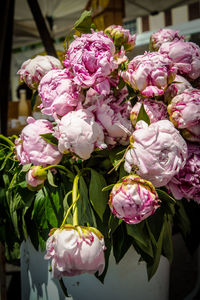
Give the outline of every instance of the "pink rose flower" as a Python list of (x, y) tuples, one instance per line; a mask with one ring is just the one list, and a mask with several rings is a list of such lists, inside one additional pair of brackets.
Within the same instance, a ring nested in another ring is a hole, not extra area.
[(163, 55), (157, 52), (149, 53), (151, 52), (147, 52), (143, 55), (139, 55), (134, 58), (128, 65), (127, 70), (121, 73), (122, 78), (137, 92), (146, 97), (152, 97), (162, 95), (164, 94), (164, 90), (167, 88), (168, 84), (174, 80), (176, 73), (176, 69), (173, 65), (172, 61), (167, 55)]
[(189, 200), (193, 200), (200, 204), (200, 145), (198, 144), (188, 144), (188, 154), (185, 166), (180, 170), (178, 174), (174, 176), (167, 186), (172, 193), (175, 199), (179, 200), (183, 198), (185, 198)]
[(15, 143), (16, 147), (16, 155), (19, 162), (23, 165), (31, 163), (36, 166), (45, 166), (59, 163), (62, 157), (62, 155), (58, 150), (57, 146), (55, 146), (45, 141), (40, 135), (48, 133), (53, 133), (53, 126), (50, 121), (44, 120), (36, 120), (31, 117), (28, 117), (27, 120), (28, 125), (24, 127), (20, 135), (19, 139), (16, 139)]
[(123, 220), (129, 224), (136, 224), (147, 218), (149, 216), (153, 214), (159, 206), (159, 201), (158, 196), (154, 187), (150, 182), (143, 179), (138, 176), (134, 175), (130, 175), (123, 178), (122, 182), (115, 184), (110, 194), (109, 203), (110, 208), (113, 214), (117, 217)]
[(99, 32), (94, 32), (90, 34), (82, 34), (81, 37), (76, 37), (74, 41), (70, 45), (68, 50), (66, 56), (64, 63), (68, 71), (74, 78), (75, 83), (79, 85), (84, 88), (92, 87), (97, 90), (100, 94), (107, 95), (110, 91), (110, 85), (108, 77), (118, 66), (114, 59), (115, 47), (112, 40), (106, 35), (101, 31)]
[(172, 99), (173, 98), (177, 95), (181, 94), (185, 89), (189, 89), (192, 88), (192, 85), (183, 77), (179, 75), (176, 75), (175, 80), (174, 78), (174, 83), (170, 84), (170, 86), (165, 90), (164, 97), (165, 102), (167, 102), (169, 103)]
[(36, 89), (40, 81), (44, 75), (48, 72), (53, 69), (61, 69), (63, 68), (61, 62), (56, 58), (52, 56), (47, 55), (41, 56), (43, 55), (39, 55), (32, 59), (29, 59), (23, 63), (21, 67), (17, 73), (18, 74), (20, 75), (20, 80), (24, 81), (30, 88)]
[(160, 30), (152, 34), (150, 38), (150, 43), (153, 50), (154, 51), (158, 51), (162, 44), (166, 42), (170, 42), (176, 40), (184, 40), (184, 36), (180, 35), (179, 32), (180, 31), (175, 31), (171, 29), (160, 29)]
[(73, 111), (69, 113), (62, 118), (58, 124), (56, 131), (57, 131), (58, 143), (58, 148), (61, 153), (67, 153), (71, 152), (79, 157), (84, 160), (89, 159), (93, 151), (97, 148), (106, 148), (104, 141), (104, 135), (102, 127), (95, 121), (94, 116), (91, 112), (85, 109), (80, 109), (77, 111)]
[(44, 259), (52, 259), (52, 271), (53, 277), (59, 279), (63, 276), (72, 276), (79, 275), (85, 273), (95, 274), (97, 271), (100, 276), (104, 270), (105, 264), (104, 252), (105, 248), (104, 239), (102, 235), (96, 228), (88, 227), (84, 227), (78, 226), (74, 227), (70, 225), (66, 225), (63, 229), (54, 230), (53, 234), (48, 239), (46, 244), (46, 248), (47, 252)]
[(131, 36), (130, 30), (126, 29), (119, 25), (112, 25), (108, 27), (103, 31), (109, 36), (109, 37), (113, 39), (114, 45), (115, 43), (116, 48), (121, 49), (121, 46), (123, 46), (126, 51), (130, 51), (134, 48), (136, 40), (136, 34), (132, 35)]
[(170, 119), (173, 123), (178, 129), (181, 129), (182, 134), (184, 137), (186, 139), (193, 142), (200, 142), (200, 90), (196, 89), (186, 89), (185, 91), (173, 98), (171, 102), (168, 106), (168, 111)]
[(42, 101), (41, 107), (42, 109), (42, 113), (49, 115), (54, 115), (55, 112), (59, 116), (63, 116), (69, 112), (75, 110), (77, 106), (81, 103), (83, 99), (83, 95), (80, 94), (81, 89), (70, 79), (64, 70), (51, 70), (43, 77), (39, 84), (38, 91)]
[(185, 164), (187, 156), (187, 144), (178, 131), (169, 120), (162, 120), (148, 125), (143, 121), (137, 122), (136, 129), (133, 133), (130, 139), (131, 141), (132, 147), (126, 154), (124, 167), (127, 172), (130, 173), (132, 168), (136, 167), (138, 175), (147, 180), (151, 181), (154, 186), (158, 187), (166, 185), (179, 171)]
[(136, 126), (136, 121), (142, 104), (143, 102), (144, 108), (150, 120), (150, 123), (152, 123), (156, 122), (160, 120), (168, 119), (167, 107), (163, 102), (152, 99), (151, 99), (146, 98), (141, 101), (136, 103), (133, 107), (130, 114), (131, 121), (133, 126)]
[(182, 40), (175, 40), (175, 41), (162, 44), (162, 45), (159, 50), (160, 53), (168, 55), (172, 60), (178, 71), (178, 73), (184, 76), (187, 76), (189, 79), (194, 80), (200, 77), (200, 48), (197, 44), (190, 42), (186, 42)]

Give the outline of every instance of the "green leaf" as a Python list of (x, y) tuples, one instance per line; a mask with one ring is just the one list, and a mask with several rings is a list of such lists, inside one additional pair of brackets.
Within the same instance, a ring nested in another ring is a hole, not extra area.
[(49, 184), (54, 187), (58, 187), (57, 186), (56, 184), (55, 186), (54, 179), (52, 172), (49, 170), (48, 169), (47, 177)]
[(185, 209), (182, 201), (177, 201), (176, 205), (176, 209), (175, 220), (179, 228), (180, 228), (181, 232), (185, 238), (190, 234), (191, 230), (191, 224), (188, 216)]
[(160, 189), (156, 189), (156, 191), (160, 200), (162, 201), (169, 202), (173, 204), (177, 203), (176, 202), (176, 200), (171, 196), (164, 191)]
[(105, 180), (104, 176), (92, 169), (91, 170), (91, 178), (89, 188), (89, 197), (94, 209), (102, 220), (103, 220), (103, 215), (105, 211), (107, 205), (108, 199), (108, 194), (107, 192), (103, 192), (102, 190), (107, 184)]
[(25, 173), (29, 171), (32, 165), (32, 163), (24, 165), (23, 166), (21, 172), (25, 172)]
[(109, 235), (111, 236), (117, 228), (122, 222), (122, 219), (120, 219), (114, 216), (114, 214), (111, 214), (109, 220), (108, 226), (109, 230)]
[(74, 29), (80, 32), (81, 33), (91, 33), (91, 28), (92, 22), (91, 11), (87, 11), (85, 10), (81, 15), (79, 19), (75, 22), (73, 29)]
[[(110, 150), (109, 155), (109, 157), (114, 167), (115, 166), (122, 160), (122, 159), (125, 153), (127, 147), (123, 146), (120, 146), (116, 147)], [(117, 170), (119, 166), (117, 166), (116, 169)]]
[(126, 224), (126, 227), (128, 235), (132, 236), (135, 241), (136, 245), (137, 243), (137, 248), (142, 250), (145, 253), (149, 255), (147, 256), (153, 257), (153, 251), (152, 246), (151, 239), (145, 226), (145, 223), (143, 222), (140, 223), (132, 225)]
[(116, 262), (117, 263), (121, 262), (120, 261), (124, 256), (132, 244), (132, 240), (131, 236), (127, 235), (124, 224), (122, 223), (115, 231), (113, 235), (113, 252)]
[(173, 251), (172, 234), (171, 225), (167, 219), (166, 217), (165, 219), (164, 226), (163, 241), (162, 252), (164, 256), (168, 258), (169, 262), (172, 263), (173, 257)]
[(111, 190), (115, 184), (111, 184), (107, 186), (102, 189), (103, 192)]
[(48, 133), (44, 134), (40, 134), (41, 137), (47, 142), (55, 146), (59, 145), (58, 144), (58, 140), (51, 134), (53, 133)]
[(136, 123), (141, 120), (145, 121), (148, 125), (150, 125), (150, 121), (149, 117), (146, 112), (144, 106), (142, 102), (142, 104), (136, 120)]

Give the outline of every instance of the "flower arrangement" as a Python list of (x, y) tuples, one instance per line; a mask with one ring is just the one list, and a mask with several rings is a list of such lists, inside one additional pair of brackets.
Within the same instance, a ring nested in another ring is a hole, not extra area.
[[(120, 26), (113, 25), (102, 31), (98, 31), (92, 23), (90, 12), (84, 12), (81, 17), (75, 24), (76, 35), (66, 49), (66, 54), (63, 63), (51, 56), (37, 56), (33, 59), (24, 62), (18, 73), (21, 79), (41, 97), (40, 109), (46, 118), (38, 120), (28, 117), (26, 125), (19, 136), (5, 137), (1, 135), (1, 165), (2, 181), (1, 188), (2, 208), (1, 240), (6, 243), (8, 254), (13, 254), (16, 246), (29, 236), (36, 249), (46, 250), (45, 258), (51, 260), (53, 276), (61, 281), (63, 276), (70, 276), (86, 273), (93, 273), (103, 282), (109, 263), (109, 256), (112, 250), (117, 263), (121, 260), (130, 247), (134, 247), (146, 264), (149, 279), (155, 274), (161, 255), (166, 256), (171, 263), (173, 254), (171, 227), (176, 217), (186, 234), (189, 230), (189, 223), (181, 199), (200, 203), (200, 113), (200, 93), (198, 80), (200, 75), (200, 48), (172, 30), (162, 29), (151, 36), (150, 47), (151, 51), (135, 57), (130, 61), (126, 54), (135, 47), (136, 35), (131, 36), (129, 31)], [(9, 240), (5, 228), (13, 230), (13, 237)], [(33, 107), (35, 97), (31, 100)]]

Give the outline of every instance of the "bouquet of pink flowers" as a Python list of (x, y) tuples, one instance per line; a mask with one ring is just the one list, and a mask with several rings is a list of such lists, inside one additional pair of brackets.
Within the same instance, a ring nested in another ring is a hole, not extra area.
[(200, 48), (193, 43), (185, 41), (177, 32), (163, 29), (151, 36), (151, 51), (135, 57), (130, 61), (126, 54), (135, 47), (136, 35), (131, 36), (129, 31), (120, 26), (113, 25), (102, 31), (97, 31), (91, 21), (90, 12), (84, 12), (82, 16), (75, 24), (74, 29), (80, 34), (74, 37), (66, 50), (64, 62), (50, 56), (37, 56), (33, 59), (24, 62), (18, 73), (21, 79), (41, 97), (40, 109), (45, 118), (38, 120), (28, 117), (27, 124), (18, 137), (1, 137), (1, 172), (3, 172), (4, 187), (2, 191), (8, 207), (9, 228), (14, 228), (17, 243), (29, 236), (35, 247), (46, 251), (45, 259), (51, 259), (53, 276), (59, 279), (63, 276), (70, 276), (86, 273), (94, 274), (103, 281), (109, 262), (109, 255), (112, 250), (118, 263), (130, 247), (134, 247), (146, 263), (149, 279), (155, 274), (162, 254), (172, 261), (172, 237), (171, 228), (174, 218), (179, 218), (179, 224), (184, 223), (184, 229), (187, 233), (187, 219), (181, 199), (186, 199), (200, 203), (200, 92), (199, 88), (200, 68)]

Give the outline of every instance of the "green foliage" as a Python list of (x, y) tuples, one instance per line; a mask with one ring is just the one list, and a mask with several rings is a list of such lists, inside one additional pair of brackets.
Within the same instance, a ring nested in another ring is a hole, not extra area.
[(142, 104), (138, 114), (136, 121), (136, 123), (141, 120), (145, 121), (148, 125), (150, 125), (150, 121), (149, 117), (146, 112), (144, 106), (143, 102)]

